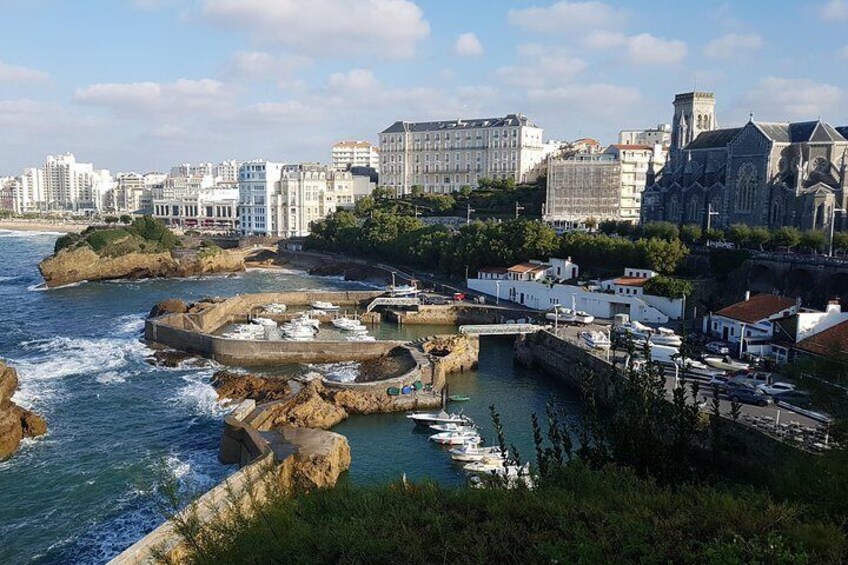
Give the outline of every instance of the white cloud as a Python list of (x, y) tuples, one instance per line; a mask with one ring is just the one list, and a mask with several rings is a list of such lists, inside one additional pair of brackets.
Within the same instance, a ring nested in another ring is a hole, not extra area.
[(270, 2), (263, 0), (202, 0), (203, 15), (206, 19), (229, 29), (239, 29), (247, 32), (258, 41), (286, 45), (299, 54), (348, 57), (365, 54), (386, 58), (405, 58), (413, 55), (417, 43), (428, 36), (430, 29), (421, 9), (410, 0), (277, 0)]
[(460, 34), (455, 45), (456, 54), (460, 56), (470, 57), (483, 55), (484, 49), (482, 44), (477, 36), (472, 32)]
[(296, 55), (287, 55), (277, 56), (261, 51), (237, 51), (231, 57), (226, 68), (227, 72), (241, 78), (264, 79), (279, 81), (287, 77), (294, 71), (307, 66), (312, 62), (310, 58)]
[(821, 18), (827, 21), (835, 21), (848, 20), (848, 0), (830, 0), (819, 7), (819, 13)]
[(672, 64), (680, 61), (687, 55), (687, 48), (684, 42), (676, 40), (665, 40), (646, 33), (627, 38), (627, 57), (630, 62), (636, 64)]
[(565, 48), (539, 44), (522, 44), (517, 47), (517, 53), (519, 57), (519, 64), (501, 67), (495, 71), (495, 76), (505, 84), (513, 86), (529, 88), (538, 88), (548, 84), (558, 84), (571, 78), (583, 71), (589, 65), (582, 59), (573, 55)]
[(131, 113), (142, 112), (180, 112), (190, 109), (202, 109), (207, 110), (220, 107), (222, 103), (231, 97), (232, 93), (222, 82), (210, 79), (191, 80), (187, 79), (180, 79), (172, 83), (141, 82), (135, 83), (110, 83), (96, 84), (77, 89), (74, 96), (74, 101), (85, 104), (109, 108), (115, 111)]
[(351, 90), (364, 91), (369, 91), (379, 88), (379, 83), (372, 71), (365, 69), (354, 69), (346, 73), (334, 73), (329, 76), (328, 83), (331, 89), (339, 91), (347, 91)]
[(585, 40), (586, 46), (591, 49), (607, 49), (621, 46), (627, 43), (627, 38), (625, 34), (619, 32), (615, 32), (604, 30), (594, 30), (588, 34)]
[(615, 27), (624, 22), (625, 18), (624, 12), (599, 1), (572, 2), (567, 0), (562, 0), (546, 7), (538, 7), (534, 6), (526, 9), (512, 10), (508, 11), (508, 21), (513, 24), (525, 30), (544, 33), (557, 33), (570, 30), (583, 30), (587, 28), (606, 28)]
[[(640, 105), (642, 98), (639, 90), (633, 87), (599, 83), (601, 84), (570, 85), (547, 89), (531, 89), (527, 94), (527, 99), (543, 111), (554, 110), (560, 120), (564, 116), (585, 122), (587, 116), (603, 121), (607, 125), (613, 124), (623, 117), (629, 116), (632, 111)], [(600, 127), (600, 122), (593, 127)]]
[(26, 67), (7, 64), (0, 60), (0, 83), (22, 83), (41, 82), (49, 79), (49, 74), (43, 71), (32, 69)]
[(745, 34), (730, 33), (709, 41), (703, 51), (708, 57), (725, 59), (744, 55), (746, 51), (758, 49), (763, 46), (763, 41), (761, 36), (755, 33)]
[(819, 116), (825, 116), (829, 113), (837, 110), (843, 98), (842, 90), (838, 87), (827, 83), (820, 83), (807, 79), (791, 79), (776, 77), (767, 77), (760, 80), (754, 88), (748, 93), (747, 100), (756, 116), (760, 115), (767, 120), (790, 120), (813, 119)]

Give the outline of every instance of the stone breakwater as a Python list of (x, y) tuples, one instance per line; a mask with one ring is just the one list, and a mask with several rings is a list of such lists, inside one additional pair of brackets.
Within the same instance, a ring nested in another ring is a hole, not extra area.
[(115, 257), (100, 256), (89, 247), (84, 246), (76, 249), (66, 249), (43, 260), (38, 266), (47, 287), (52, 288), (87, 281), (123, 279), (170, 278), (197, 276), (218, 273), (240, 272), (245, 269), (244, 256), (240, 253), (223, 251), (209, 256), (189, 255), (177, 258), (168, 252), (156, 253), (131, 253)]
[(0, 361), (0, 460), (9, 458), (17, 451), (23, 438), (43, 435), (48, 430), (45, 420), (32, 412), (17, 405), (11, 399), (18, 386), (18, 378), (15, 370)]

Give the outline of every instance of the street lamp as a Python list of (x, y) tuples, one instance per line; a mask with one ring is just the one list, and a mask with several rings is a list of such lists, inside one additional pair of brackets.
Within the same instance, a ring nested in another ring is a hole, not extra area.
[(499, 305), (499, 295), (500, 285), (500, 281), (495, 281), (496, 291), (496, 305)]
[(829, 251), (828, 256), (831, 257), (833, 256), (833, 252), (834, 230), (835, 224), (836, 212), (846, 212), (845, 209), (838, 208), (834, 205), (831, 212), (831, 217), (830, 226), (829, 233), (830, 231), (829, 244)]
[(519, 215), (519, 211), (521, 211), (525, 210), (525, 207), (521, 206), (516, 200), (515, 205), (515, 219), (518, 219)]
[(467, 210), (466, 225), (470, 225), (471, 213), (477, 211), (471, 207), (469, 202), (469, 204), (467, 204)]
[(561, 305), (560, 303), (556, 303), (554, 306), (554, 313), (555, 331), (555, 335), (559, 334), (558, 333), (558, 315), (559, 309)]

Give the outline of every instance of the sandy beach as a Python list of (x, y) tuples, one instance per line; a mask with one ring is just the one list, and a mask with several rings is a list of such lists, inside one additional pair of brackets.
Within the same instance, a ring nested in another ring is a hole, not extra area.
[(0, 230), (22, 231), (45, 232), (68, 233), (79, 233), (88, 227), (91, 224), (79, 223), (52, 222), (45, 220), (13, 220), (5, 219), (0, 221)]

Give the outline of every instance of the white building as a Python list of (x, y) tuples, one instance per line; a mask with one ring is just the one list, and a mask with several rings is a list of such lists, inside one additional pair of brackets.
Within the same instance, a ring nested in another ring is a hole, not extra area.
[(587, 312), (598, 319), (613, 319), (618, 314), (627, 314), (632, 320), (648, 324), (665, 324), (671, 319), (681, 319), (683, 312), (683, 300), (644, 294), (638, 295), (603, 292), (601, 288), (563, 284), (553, 280), (558, 262), (574, 266), (573, 278), (577, 277), (577, 266), (568, 260), (552, 259), (546, 264), (536, 262), (518, 265), (505, 269), (480, 269), (476, 278), (468, 279), (467, 286), (473, 290), (493, 297), (497, 300), (508, 300), (536, 310), (545, 311), (559, 305)]
[(331, 166), (334, 170), (344, 171), (352, 167), (370, 167), (378, 171), (380, 166), (379, 152), (378, 148), (367, 141), (342, 141), (332, 145)]
[(536, 177), (536, 172), (543, 159), (543, 130), (521, 114), (509, 114), (504, 117), (481, 119), (426, 122), (412, 122), (398, 121), (380, 133), (381, 184), (392, 189), (399, 195), (410, 194), (412, 186), (422, 186), (426, 192), (443, 193), (455, 192), (465, 185), (475, 187), (481, 178), (513, 179), (517, 182), (532, 182)]
[(218, 183), (238, 183), (238, 173), (241, 162), (234, 160), (228, 160), (218, 163), (213, 170), (213, 175)]
[(279, 235), (281, 231), (277, 211), (282, 204), (279, 193), (279, 189), (282, 172), (284, 165), (280, 163), (261, 160), (253, 160), (242, 164), (239, 169), (238, 185), (239, 197), (239, 206), (238, 213), (240, 234), (245, 235), (261, 235), (272, 236)]
[(839, 357), (845, 354), (848, 337), (848, 312), (843, 312), (839, 300), (830, 300), (827, 305), (825, 311), (801, 310), (794, 316), (777, 321), (774, 326), (774, 341), (769, 344), (768, 355), (780, 363), (790, 362), (793, 351), (797, 353)]
[(96, 170), (91, 163), (78, 163), (72, 153), (47, 157), (43, 167), (25, 169), (20, 180), (20, 185), (14, 193), (14, 207), (21, 212), (48, 211), (67, 211), (81, 213), (93, 213), (101, 211), (109, 205), (110, 193), (114, 187), (114, 182), (109, 171), (104, 169)]
[(139, 212), (143, 206), (141, 204), (144, 199), (146, 187), (143, 174), (129, 172), (131, 173), (118, 173), (115, 177), (116, 184), (112, 196), (112, 207), (116, 212), (129, 213)]
[(653, 145), (641, 144), (619, 144), (611, 145), (605, 152), (614, 156), (619, 163), (621, 176), (618, 219), (635, 224), (639, 222), (641, 210), (641, 198), (646, 186), (646, 180), (649, 173), (659, 171), (665, 164), (668, 152), (667, 146), (658, 143)]
[(238, 226), (239, 192), (237, 188), (225, 188), (213, 187), (203, 189), (197, 193), (177, 198), (153, 201), (153, 216), (172, 226), (188, 229), (196, 229), (205, 231), (226, 232), (235, 232)]
[(352, 208), (354, 204), (354, 179), (352, 173), (345, 171), (334, 171), (323, 165), (306, 163), (284, 167), (281, 178), (279, 191), (282, 203), (279, 209), (279, 233), (273, 234), (285, 237), (297, 237), (310, 235), (312, 223), (325, 218), (340, 208)]
[(18, 189), (19, 180), (14, 177), (0, 177), (0, 211), (15, 211), (15, 194)]
[(618, 144), (623, 145), (647, 145), (651, 146), (658, 144), (665, 146), (670, 146), (672, 128), (670, 124), (665, 123), (656, 125), (656, 128), (648, 129), (620, 130), (618, 138)]
[(626, 268), (623, 276), (605, 281), (601, 282), (601, 287), (607, 291), (619, 295), (643, 296), (645, 292), (643, 288), (650, 278), (656, 277), (658, 273), (649, 269)]
[(746, 292), (746, 298), (742, 301), (729, 306), (709, 315), (705, 319), (705, 331), (711, 335), (721, 340), (737, 344), (744, 340), (743, 349), (751, 345), (764, 343), (770, 341), (774, 335), (776, 321), (798, 314), (800, 307), (799, 301), (793, 298), (786, 298), (768, 294), (761, 294), (753, 296)]
[(48, 209), (48, 202), (45, 193), (44, 171), (40, 168), (28, 168), (23, 171), (13, 196), (13, 206), (15, 213), (20, 214), (42, 211)]
[(169, 176), (164, 179), (162, 183), (156, 184), (152, 190), (154, 200), (169, 200), (180, 199), (195, 196), (203, 190), (211, 188), (215, 186), (215, 178), (210, 174), (196, 174), (187, 176)]

